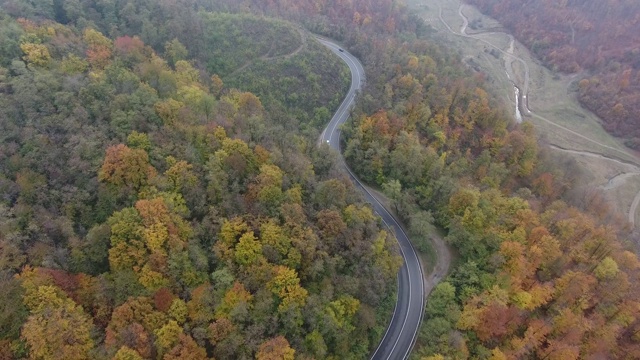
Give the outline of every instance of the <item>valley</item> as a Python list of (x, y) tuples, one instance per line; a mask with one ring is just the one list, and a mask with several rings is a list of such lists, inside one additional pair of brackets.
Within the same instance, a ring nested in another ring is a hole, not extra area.
[[(467, 65), (475, 71), (484, 73), (490, 87), (508, 108), (515, 108), (517, 100), (521, 100), (519, 108), (525, 120), (534, 124), (542, 142), (551, 145), (552, 156), (560, 158), (559, 162), (575, 162), (582, 168), (581, 179), (585, 186), (601, 189), (606, 197), (623, 216), (628, 219), (632, 226), (640, 220), (637, 208), (640, 201), (640, 177), (638, 173), (639, 160), (636, 153), (623, 145), (621, 140), (610, 135), (602, 128), (600, 119), (580, 105), (577, 98), (577, 83), (581, 78), (580, 74), (564, 75), (554, 73), (545, 67), (497, 21), (481, 13), (474, 7), (459, 1), (434, 0), (429, 3), (414, 1), (409, 4), (417, 9), (427, 24), (437, 31), (436, 37), (459, 52)], [(516, 99), (513, 86), (521, 90), (521, 99)], [(609, 186), (613, 181), (617, 186)]]

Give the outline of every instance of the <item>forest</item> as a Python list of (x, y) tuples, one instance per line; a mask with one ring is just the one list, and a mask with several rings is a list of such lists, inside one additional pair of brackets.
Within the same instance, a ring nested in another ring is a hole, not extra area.
[(597, 114), (603, 121), (603, 127), (613, 135), (624, 138), (627, 146), (637, 150), (640, 146), (640, 64), (640, 39), (637, 35), (640, 31), (640, 3), (632, 0), (612, 1), (585, 0), (575, 1), (482, 0), (467, 0), (468, 4), (476, 5), (484, 12), (497, 19), (546, 64), (557, 71), (570, 74), (579, 73), (583, 78), (578, 85), (578, 97), (582, 105)]
[[(316, 148), (317, 127), (326, 122), (348, 84), (346, 66), (317, 43), (302, 39), (299, 31), (290, 23), (251, 15), (193, 12), (182, 25), (198, 25), (209, 42), (184, 45), (158, 17), (141, 19), (152, 22), (157, 43), (134, 29), (114, 30), (110, 36), (98, 24), (116, 27), (115, 19), (96, 23), (83, 16), (108, 16), (107, 10), (87, 2), (74, 20), (65, 2), (64, 24), (57, 12), (39, 8), (16, 9), (6, 2), (1, 24), (3, 43), (1, 63), (0, 234), (0, 359), (159, 359), (252, 358), (364, 358), (380, 338), (393, 305), (396, 273), (401, 263), (395, 242), (337, 169), (329, 150)], [(284, 57), (304, 42), (309, 42), (296, 56)], [(234, 59), (253, 62), (244, 71)], [(277, 76), (281, 79), (266, 86), (264, 80)], [(123, 24), (137, 22), (122, 15)]]
[(346, 67), (296, 26), (336, 39), (364, 62), (367, 83), (343, 132), (344, 155), (351, 168), (369, 184), (384, 191), (418, 247), (427, 253), (433, 227), (441, 227), (458, 258), (453, 270), (428, 298), (424, 320), (412, 357), (422, 360), (536, 358), (553, 359), (640, 358), (640, 264), (630, 245), (628, 224), (614, 214), (597, 190), (582, 188), (576, 163), (548, 154), (529, 123), (517, 125), (484, 88), (484, 74), (471, 72), (455, 54), (430, 39), (430, 29), (394, 0), (154, 1), (57, 0), (50, 2), (0, 0), (0, 105), (0, 327), (0, 359), (367, 359), (384, 333), (393, 305), (397, 271), (402, 261), (395, 242), (338, 167), (335, 153), (314, 143), (348, 85)]

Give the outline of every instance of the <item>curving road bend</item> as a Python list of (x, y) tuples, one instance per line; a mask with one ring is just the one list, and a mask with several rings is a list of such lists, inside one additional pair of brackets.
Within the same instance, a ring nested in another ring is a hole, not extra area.
[[(355, 185), (364, 193), (366, 199), (382, 219), (385, 224), (395, 235), (399, 244), (404, 263), (398, 275), (398, 296), (392, 319), (381, 342), (371, 357), (372, 360), (393, 359), (407, 359), (415, 342), (423, 315), (425, 303), (425, 287), (423, 271), (418, 257), (406, 234), (398, 222), (373, 194), (360, 181), (350, 170), (341, 156), (340, 158), (343, 166), (350, 176)], [(357, 58), (342, 49), (338, 45), (321, 38), (317, 38), (321, 43), (330, 49), (344, 61), (349, 66), (352, 76), (351, 86), (344, 100), (329, 123), (320, 136), (319, 143), (326, 143), (340, 154), (340, 125), (348, 119), (357, 94), (364, 80), (364, 70)]]

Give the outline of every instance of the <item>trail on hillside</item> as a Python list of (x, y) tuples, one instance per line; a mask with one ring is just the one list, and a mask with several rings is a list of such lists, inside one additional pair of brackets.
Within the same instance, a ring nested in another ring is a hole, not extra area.
[[(289, 59), (299, 54), (303, 50), (307, 47), (307, 34), (303, 31), (301, 29), (297, 29), (300, 35), (301, 41), (301, 45), (290, 53), (281, 55), (273, 56), (269, 56), (273, 49), (273, 44), (266, 54), (261, 55), (258, 59), (265, 61), (273, 61), (281, 59)], [(245, 63), (241, 66), (229, 74), (228, 76), (231, 77), (243, 71), (255, 63), (255, 60), (250, 60)]]
[[(506, 51), (486, 40), (466, 33), (468, 25), (468, 19), (463, 12), (463, 4), (459, 4), (458, 15), (462, 18), (463, 22), (459, 33), (455, 32), (444, 19), (442, 15), (442, 7), (439, 6), (439, 18), (443, 25), (454, 35), (479, 41), (518, 61), (523, 64), (525, 72), (525, 77), (523, 85), (523, 100), (529, 96), (529, 84), (530, 80), (528, 63), (523, 59), (513, 54), (515, 41), (513, 35), (505, 32), (487, 32), (483, 34), (500, 33), (508, 35), (511, 39), (508, 51)], [(620, 173), (610, 179), (607, 184), (601, 187), (606, 190), (620, 186), (623, 180), (633, 176), (640, 175), (640, 167), (637, 163), (633, 163), (613, 156), (608, 156), (604, 154), (578, 150), (566, 149), (559, 146), (549, 145), (553, 149), (569, 153), (599, 158), (607, 161), (611, 161), (631, 168), (629, 171)], [(627, 152), (602, 143), (588, 137), (555, 122), (530, 110), (527, 101), (523, 101), (523, 107), (528, 115), (532, 116), (562, 130), (589, 142), (599, 146), (628, 156)], [(628, 212), (628, 220), (634, 228), (635, 226), (635, 216), (637, 209), (640, 204), (640, 191), (636, 193)]]

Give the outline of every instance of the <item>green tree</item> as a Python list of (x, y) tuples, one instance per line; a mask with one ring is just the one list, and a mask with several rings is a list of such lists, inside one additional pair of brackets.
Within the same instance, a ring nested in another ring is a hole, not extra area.
[(186, 60), (188, 55), (188, 50), (177, 38), (172, 40), (165, 43), (165, 57), (168, 61), (171, 66), (175, 66), (177, 62), (182, 60)]

